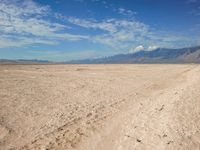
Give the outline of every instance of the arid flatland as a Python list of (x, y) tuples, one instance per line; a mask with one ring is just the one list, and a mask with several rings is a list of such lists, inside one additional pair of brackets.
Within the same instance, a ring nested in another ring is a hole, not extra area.
[(168, 65), (164, 64), (162, 65), (0, 65), (0, 150), (19, 149), (49, 149), (64, 150), (68, 149), (85, 150), (125, 150), (136, 149), (140, 150), (187, 149), (200, 149), (200, 65)]

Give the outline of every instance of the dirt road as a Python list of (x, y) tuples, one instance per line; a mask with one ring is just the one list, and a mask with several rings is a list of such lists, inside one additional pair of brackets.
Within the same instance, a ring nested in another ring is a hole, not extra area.
[(200, 149), (200, 65), (0, 65), (0, 149), (4, 150), (13, 149), (54, 149), (63, 150), (67, 149), (84, 150), (129, 150), (136, 149), (140, 150), (182, 149)]

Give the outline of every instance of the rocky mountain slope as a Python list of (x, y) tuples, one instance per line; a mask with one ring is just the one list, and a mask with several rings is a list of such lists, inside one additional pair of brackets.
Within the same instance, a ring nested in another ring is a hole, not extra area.
[(115, 56), (101, 58), (95, 59), (91, 59), (79, 60), (71, 61), (70, 63), (84, 63), (88, 64), (93, 63), (135, 63), (200, 63), (200, 46), (196, 47), (194, 47), (177, 49), (173, 49), (159, 48), (155, 50), (151, 51), (141, 51), (134, 53), (114, 55)]

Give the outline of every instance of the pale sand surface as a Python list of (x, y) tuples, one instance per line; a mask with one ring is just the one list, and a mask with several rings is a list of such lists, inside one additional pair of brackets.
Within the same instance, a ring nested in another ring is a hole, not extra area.
[(0, 65), (0, 150), (31, 149), (49, 149), (64, 150), (68, 149), (81, 150), (160, 150), (164, 149), (169, 150), (196, 150), (200, 150), (200, 65), (189, 65)]

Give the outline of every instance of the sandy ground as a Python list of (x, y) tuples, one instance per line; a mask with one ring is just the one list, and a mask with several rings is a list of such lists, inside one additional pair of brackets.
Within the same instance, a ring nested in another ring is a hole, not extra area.
[(30, 149), (43, 149), (48, 150), (52, 149), (61, 150), (71, 149), (78, 150), (158, 150), (166, 149), (173, 150), (200, 150), (200, 65), (0, 65), (0, 150), (19, 149), (25, 150)]

